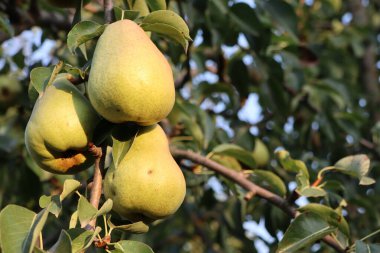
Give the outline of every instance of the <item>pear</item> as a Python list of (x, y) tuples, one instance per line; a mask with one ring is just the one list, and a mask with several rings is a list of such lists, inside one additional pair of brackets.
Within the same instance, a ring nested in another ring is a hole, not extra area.
[(107, 26), (105, 30), (98, 40), (94, 53), (91, 69), (88, 82), (88, 92), (90, 101), (97, 112), (106, 119), (114, 123), (133, 122), (143, 126), (155, 124), (167, 116), (173, 107), (175, 99), (175, 91), (172, 70), (167, 60), (141, 28), (135, 22), (128, 20), (120, 20)]
[(186, 183), (182, 172), (170, 153), (167, 138), (162, 128), (158, 125), (146, 127), (139, 131), (126, 155), (122, 158), (116, 168), (114, 162), (107, 171), (104, 182), (104, 196), (113, 200), (113, 210), (123, 217), (133, 222), (141, 221), (149, 223), (155, 220), (167, 217), (176, 212), (182, 203), (184, 199), (186, 191)]
[(255, 145), (254, 149), (252, 153), (254, 159), (257, 165), (260, 167), (266, 166), (268, 164), (270, 157), (270, 155), (268, 149), (264, 143), (259, 139), (256, 138), (255, 141)]
[(100, 118), (89, 102), (79, 90), (65, 78), (61, 77), (56, 79), (52, 85), (48, 86), (42, 96), (37, 100), (26, 128), (25, 135), (25, 141), (27, 149), (32, 157), (41, 168), (53, 173), (62, 174), (72, 174), (90, 167), (94, 162), (95, 158), (88, 151), (88, 145), (90, 142), (97, 124)]

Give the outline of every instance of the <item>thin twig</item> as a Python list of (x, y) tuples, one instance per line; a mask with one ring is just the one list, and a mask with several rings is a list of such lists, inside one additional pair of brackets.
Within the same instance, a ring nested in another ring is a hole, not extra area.
[[(297, 216), (298, 213), (295, 207), (289, 205), (287, 201), (283, 198), (255, 184), (249, 180), (240, 173), (226, 167), (217, 163), (212, 160), (191, 151), (183, 150), (172, 148), (171, 152), (174, 157), (179, 158), (190, 160), (195, 163), (202, 165), (228, 178), (244, 188), (250, 192), (266, 200), (272, 204), (278, 207), (283, 211), (293, 218)], [(323, 241), (338, 252), (340, 253), (344, 253), (346, 252), (332, 236), (324, 236)]]
[(104, 15), (105, 23), (111, 23), (113, 20), (113, 4), (112, 0), (104, 0)]

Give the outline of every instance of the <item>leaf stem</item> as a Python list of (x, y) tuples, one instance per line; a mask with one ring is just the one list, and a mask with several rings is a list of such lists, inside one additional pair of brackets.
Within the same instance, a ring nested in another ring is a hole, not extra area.
[(366, 236), (359, 240), (362, 241), (363, 241), (371, 237), (376, 235), (376, 234), (380, 233), (380, 229), (379, 229), (375, 231)]

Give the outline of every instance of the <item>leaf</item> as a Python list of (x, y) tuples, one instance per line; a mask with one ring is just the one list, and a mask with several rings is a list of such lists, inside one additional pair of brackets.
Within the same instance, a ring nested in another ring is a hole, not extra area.
[(49, 250), (49, 252), (60, 253), (70, 253), (72, 252), (71, 239), (69, 235), (65, 230), (61, 230), (60, 236), (59, 237), (57, 241)]
[(117, 169), (119, 164), (121, 161), (125, 156), (133, 144), (133, 142), (135, 138), (138, 134), (140, 128), (138, 127), (127, 128), (127, 132), (125, 129), (125, 125), (120, 125), (115, 127), (112, 131), (112, 137), (113, 143), (112, 156), (115, 167)]
[(251, 168), (255, 168), (256, 164), (251, 152), (245, 150), (239, 146), (238, 146), (234, 144), (222, 144), (215, 147), (212, 152), (216, 154), (227, 155), (235, 158), (241, 162), (245, 164)]
[(75, 49), (77, 48), (84, 43), (88, 41), (101, 35), (105, 29), (106, 25), (101, 25), (93, 21), (82, 21), (78, 23), (70, 30), (70, 31), (67, 36), (67, 45), (69, 49), (72, 54), (75, 54)]
[(232, 20), (232, 21), (238, 25), (241, 31), (254, 36), (258, 36), (260, 34), (259, 33), (255, 28), (260, 26), (260, 22), (257, 17), (255, 12), (248, 4), (244, 3), (237, 3), (231, 6), (230, 13), (229, 13)]
[(115, 225), (109, 220), (107, 220), (107, 224), (108, 224), (110, 228), (120, 230), (125, 232), (138, 234), (143, 233), (145, 233), (149, 231), (149, 226), (148, 226), (143, 222), (142, 221), (130, 224), (120, 225)]
[(30, 95), (33, 89), (32, 88), (36, 91), (41, 95), (44, 91), (45, 87), (49, 80), (54, 68), (54, 66), (49, 66), (51, 67), (37, 67), (32, 69), (30, 73), (29, 96)]
[(163, 36), (165, 36), (174, 41), (178, 43), (183, 47), (185, 51), (187, 51), (189, 43), (191, 40), (188, 27), (184, 20), (178, 15), (175, 12), (167, 10), (158, 10), (160, 11), (155, 11), (151, 13), (142, 20), (141, 27), (146, 31), (155, 32)]
[(296, 177), (297, 185), (297, 193), (301, 193), (303, 189), (308, 188), (310, 184), (309, 179), (309, 175), (308, 170), (305, 164), (305, 163), (300, 160), (294, 160), (290, 157), (289, 152), (284, 150), (280, 150), (275, 153), (278, 160), (283, 168), (288, 171), (297, 173)]
[(98, 210), (93, 206), (90, 203), (86, 198), (81, 195), (78, 202), (78, 209), (77, 207), (78, 213), (78, 217), (82, 227), (83, 227), (89, 223), (96, 215)]
[(318, 215), (311, 212), (305, 212), (295, 218), (286, 231), (282, 239), (279, 244), (278, 248), (276, 252), (281, 253), (292, 253), (315, 242), (320, 239), (336, 230), (336, 227), (330, 225), (325, 221)]
[(120, 241), (115, 244), (115, 248), (120, 250), (124, 253), (154, 253), (152, 249), (147, 245), (141, 242), (128, 240), (123, 240), (121, 241)]
[(95, 216), (97, 217), (105, 214), (110, 212), (112, 210), (113, 202), (111, 199), (107, 199), (105, 203), (102, 206), (97, 212)]
[(323, 189), (319, 187), (308, 187), (301, 188), (299, 194), (306, 197), (322, 197), (326, 196), (326, 191)]
[(281, 27), (285, 31), (296, 41), (298, 41), (297, 30), (297, 17), (294, 11), (294, 8), (288, 3), (284, 1), (272, 0), (268, 0), (264, 1), (259, 1), (258, 4), (269, 13), (270, 17), (276, 22), (277, 26)]
[(7, 205), (0, 213), (0, 238), (2, 238), (0, 242), (1, 248), (3, 252), (10, 253), (18, 253), (22, 252), (23, 243), (28, 234), (34, 218), (37, 214), (25, 208), (20, 206), (14, 205)]
[(375, 253), (380, 252), (380, 244), (367, 244), (359, 240), (355, 241), (355, 253)]
[(207, 148), (209, 144), (212, 140), (214, 136), (215, 129), (215, 125), (211, 118), (206, 112), (202, 110), (198, 110), (197, 117), (199, 120), (200, 125), (203, 131), (203, 137), (204, 135), (203, 142), (203, 149), (207, 149)]
[(72, 243), (72, 253), (77, 253), (81, 252), (89, 247), (92, 243), (101, 230), (101, 228), (100, 227), (96, 227), (94, 231), (92, 230), (87, 230), (82, 228), (78, 228), (70, 229), (67, 232), (69, 235), (71, 239)]
[(62, 201), (69, 195), (78, 189), (81, 185), (82, 184), (78, 181), (73, 179), (66, 179), (64, 183), (62, 193), (60, 195), (60, 201)]
[(131, 10), (124, 10), (118, 7), (114, 7), (114, 11), (116, 20), (120, 20), (124, 19), (135, 20), (140, 16), (140, 12), (139, 11)]
[(282, 179), (278, 176), (272, 172), (270, 171), (255, 169), (252, 174), (254, 177), (256, 182), (261, 185), (267, 185), (272, 189), (279, 195), (283, 197), (286, 195), (287, 190), (285, 185)]
[(323, 205), (315, 203), (310, 203), (298, 209), (301, 212), (311, 212), (318, 215), (328, 223), (333, 226), (335, 226), (348, 237), (350, 233), (349, 230), (349, 226), (345, 218), (339, 213), (330, 207)]
[(334, 169), (338, 170), (343, 173), (359, 179), (361, 185), (369, 185), (375, 183), (375, 180), (366, 176), (369, 172), (370, 166), (370, 161), (369, 159), (366, 155), (362, 154), (361, 155), (357, 155), (349, 156), (343, 158), (336, 162), (334, 166)]
[(152, 11), (162, 10), (166, 10), (167, 9), (166, 2), (165, 0), (146, 0), (147, 3), (149, 7)]
[(28, 234), (23, 243), (22, 252), (27, 252), (32, 253), (37, 239), (41, 232), (46, 222), (49, 212), (50, 205), (49, 205), (38, 213), (34, 218), (31, 226), (29, 230)]
[(0, 15), (0, 31), (5, 32), (8, 36), (13, 37), (14, 35), (14, 30), (12, 26), (9, 21), (4, 19), (6, 18)]
[(78, 220), (78, 211), (76, 210), (71, 216), (69, 226), (70, 230), (72, 228), (75, 228), (77, 224)]

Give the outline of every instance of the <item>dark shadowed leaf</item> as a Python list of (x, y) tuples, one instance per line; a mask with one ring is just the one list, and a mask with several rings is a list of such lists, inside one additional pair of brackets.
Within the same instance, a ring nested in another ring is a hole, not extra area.
[(101, 228), (96, 226), (95, 231), (91, 230), (87, 230), (82, 228), (78, 228), (70, 229), (67, 232), (69, 235), (71, 239), (72, 243), (71, 242), (72, 248), (72, 253), (78, 253), (89, 247), (93, 242), (96, 236), (97, 235), (98, 235), (101, 230)]
[(134, 20), (138, 18), (140, 14), (140, 12), (139, 11), (131, 10), (124, 10), (118, 7), (114, 7), (114, 11), (116, 19), (116, 20), (120, 20), (125, 19)]
[(166, 1), (164, 0), (148, 0), (146, 1), (149, 7), (152, 11), (162, 10), (166, 10)]
[(60, 253), (71, 253), (72, 251), (71, 240), (69, 235), (65, 230), (61, 230), (60, 236), (59, 237), (57, 241), (49, 250), (49, 252)]

